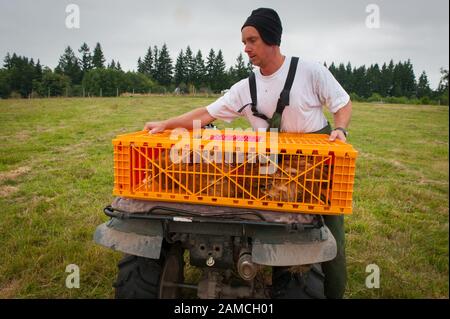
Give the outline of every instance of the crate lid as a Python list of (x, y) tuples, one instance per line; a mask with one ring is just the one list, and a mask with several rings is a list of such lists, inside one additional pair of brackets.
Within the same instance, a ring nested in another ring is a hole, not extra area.
[(175, 129), (149, 135), (148, 131), (141, 131), (119, 135), (113, 140), (113, 144), (127, 146), (131, 145), (140, 146), (170, 148), (175, 145), (190, 148), (195, 147), (224, 150), (224, 151), (255, 152), (259, 150), (263, 147), (269, 152), (292, 154), (311, 154), (326, 155), (333, 153), (337, 156), (346, 156), (352, 158), (356, 158), (358, 152), (354, 149), (352, 145), (338, 140), (332, 142), (328, 140), (329, 135), (325, 134), (283, 133), (246, 131), (230, 129), (221, 130), (211, 129), (204, 129), (193, 131), (189, 131), (185, 129)]

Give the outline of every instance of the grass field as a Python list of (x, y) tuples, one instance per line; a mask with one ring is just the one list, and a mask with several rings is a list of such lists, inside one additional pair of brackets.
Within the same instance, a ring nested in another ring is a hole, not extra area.
[[(107, 220), (101, 209), (112, 201), (113, 166), (111, 141), (117, 134), (140, 130), (146, 121), (166, 118), (212, 102), (214, 97), (164, 97), (72, 99), (0, 100), (0, 244), (0, 298), (113, 298), (112, 284), (116, 276), (116, 264), (121, 254), (94, 244), (92, 237), (96, 226)], [(354, 213), (346, 218), (346, 229), (348, 272), (347, 298), (448, 298), (448, 240), (449, 230), (448, 217), (449, 173), (448, 152), (449, 108), (443, 106), (384, 105), (355, 103), (349, 141), (359, 151), (354, 196)], [(371, 263), (380, 267), (380, 289), (369, 289), (365, 287), (366, 267)], [(68, 289), (65, 285), (67, 275), (66, 266), (70, 264), (77, 264), (80, 270), (80, 289)], [(232, 126), (243, 128), (247, 126), (245, 121), (239, 120)], [(223, 129), (225, 123), (219, 122), (219, 127)]]

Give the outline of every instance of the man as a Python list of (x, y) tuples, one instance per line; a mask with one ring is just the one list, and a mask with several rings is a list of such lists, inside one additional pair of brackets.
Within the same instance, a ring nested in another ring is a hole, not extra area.
[[(251, 63), (260, 68), (255, 70), (256, 94), (253, 98), (249, 88), (251, 82), (248, 77), (233, 85), (225, 95), (206, 107), (201, 107), (177, 117), (158, 122), (146, 122), (144, 129), (153, 134), (167, 129), (182, 127), (193, 130), (193, 120), (200, 120), (202, 127), (217, 119), (229, 122), (240, 116), (245, 116), (254, 129), (274, 127), (273, 119), (279, 110), (277, 104), (289, 73), (292, 58), (282, 55), (280, 49), (282, 27), (279, 15), (272, 9), (260, 8), (253, 11), (241, 28), (242, 40)], [(329, 133), (331, 141), (338, 139), (345, 142), (347, 133), (346, 129), (350, 121), (352, 106), (349, 96), (328, 70), (320, 64), (300, 60), (296, 68), (294, 77), (288, 98), (289, 104), (280, 110), (281, 122), (275, 124), (281, 131), (290, 132), (315, 133)], [(325, 295), (329, 298), (342, 298), (344, 293), (346, 281), (346, 270), (343, 216), (324, 216), (325, 223), (336, 239), (338, 251), (336, 259), (322, 265), (325, 276)], [(323, 106), (327, 107), (333, 115), (335, 129), (332, 130), (323, 112)], [(256, 98), (257, 104), (247, 108)]]

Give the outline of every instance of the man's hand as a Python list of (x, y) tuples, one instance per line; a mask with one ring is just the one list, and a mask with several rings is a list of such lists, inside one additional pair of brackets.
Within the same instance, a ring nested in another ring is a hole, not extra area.
[(330, 135), (329, 140), (330, 141), (335, 141), (337, 139), (342, 140), (340, 141), (346, 142), (346, 138), (344, 133), (342, 131), (338, 130), (333, 130)]
[(147, 122), (145, 125), (143, 130), (149, 131), (149, 134), (153, 134), (157, 133), (162, 132), (166, 129), (166, 122), (164, 121), (161, 121), (157, 122)]
[[(336, 113), (333, 114), (335, 127), (337, 128), (341, 127), (342, 128), (347, 128), (350, 122), (352, 111), (352, 103), (350, 99), (347, 104), (343, 107), (339, 109)], [(340, 130), (336, 130), (336, 129), (331, 132), (329, 139), (331, 141), (338, 139), (344, 142), (346, 142), (346, 138), (345, 133)]]
[(145, 125), (143, 130), (149, 131), (149, 134), (153, 134), (161, 132), (168, 129), (183, 128), (190, 130), (192, 130), (194, 126), (194, 121), (200, 121), (200, 126), (202, 127), (210, 123), (216, 119), (212, 116), (211, 116), (205, 107), (200, 107), (182, 115), (162, 121), (152, 122), (147, 122)]

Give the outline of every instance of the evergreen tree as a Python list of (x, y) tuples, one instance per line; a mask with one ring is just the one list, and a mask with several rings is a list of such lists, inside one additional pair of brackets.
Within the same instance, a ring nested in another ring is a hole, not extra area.
[(214, 64), (214, 69), (213, 73), (214, 75), (213, 86), (213, 90), (217, 91), (218, 92), (228, 87), (227, 79), (226, 74), (226, 66), (223, 57), (222, 51), (220, 50), (219, 50), (216, 56), (216, 58)]
[(157, 74), (159, 67), (158, 65), (159, 61), (159, 51), (157, 46), (155, 45), (153, 49), (153, 66), (151, 70), (151, 76), (154, 80), (155, 79), (157, 78)]
[(419, 78), (417, 86), (417, 96), (418, 98), (427, 97), (431, 97), (432, 90), (431, 89), (429, 85), (429, 82), (426, 74), (424, 70)]
[(207, 82), (209, 87), (212, 88), (213, 84), (214, 76), (214, 67), (216, 58), (215, 53), (213, 49), (210, 49), (207, 59), (206, 64), (206, 76)]
[(235, 81), (240, 81), (240, 80), (248, 77), (249, 76), (249, 72), (248, 69), (245, 64), (242, 53), (240, 53), (237, 58), (236, 61), (236, 63), (234, 67)]
[(108, 69), (116, 69), (116, 64), (113, 58), (111, 62), (108, 66)]
[(388, 65), (387, 72), (386, 71), (387, 77), (387, 83), (389, 83), (388, 92), (387, 91), (388, 96), (394, 96), (394, 74), (395, 66), (392, 59), (391, 59)]
[[(5, 69), (6, 73), (3, 74), (3, 81), (8, 81), (3, 86), (2, 90), (5, 91), (1, 94), (4, 96), (5, 95), (9, 96), (11, 92), (15, 92), (19, 94), (23, 97), (27, 97), (32, 91), (33, 85), (33, 80), (36, 80), (36, 67), (34, 64), (33, 59), (29, 60), (28, 58), (19, 56), (18, 57), (14, 52), (12, 56), (8, 54), (5, 60)], [(9, 90), (11, 91), (7, 91), (6, 88)]]
[(158, 67), (156, 76), (156, 80), (162, 85), (170, 85), (172, 78), (173, 68), (172, 61), (169, 54), (166, 44), (164, 43), (159, 53), (157, 67)]
[(8, 70), (10, 69), (12, 65), (11, 64), (11, 57), (9, 52), (8, 52), (5, 57), (4, 59), (4, 63), (3, 67)]
[(194, 81), (195, 63), (193, 56), (193, 53), (190, 47), (191, 46), (187, 46), (184, 56), (184, 64), (186, 68), (186, 84), (193, 84)]
[(391, 89), (392, 78), (392, 74), (389, 73), (389, 70), (385, 62), (382, 66), (380, 73), (379, 92), (381, 96), (385, 97), (389, 96), (389, 93)]
[(39, 58), (37, 64), (36, 62), (35, 71), (35, 75), (33, 79), (39, 81), (43, 80), (42, 79), (43, 71), (42, 72), (42, 67), (40, 63), (40, 62)]
[(336, 79), (347, 92), (351, 93), (353, 92), (349, 91), (349, 88), (347, 84), (346, 77), (347, 79), (345, 65), (342, 63), (340, 63), (338, 67), (335, 71), (335, 73), (334, 75)]
[(64, 54), (60, 58), (59, 63), (55, 70), (56, 73), (63, 74), (69, 77), (73, 84), (80, 84), (83, 76), (82, 71), (80, 67), (78, 58), (75, 55), (73, 51), (69, 45), (65, 50)]
[(23, 59), (19, 56), (15, 55), (17, 54), (15, 53), (14, 52), (10, 59), (10, 68), (14, 67), (20, 64)]
[(180, 85), (180, 83), (182, 83), (186, 84), (187, 72), (184, 57), (183, 50), (181, 49), (176, 61), (175, 68), (174, 81), (176, 86)]
[(449, 77), (449, 71), (445, 69), (441, 68), (440, 70), (441, 74), (441, 78), (438, 86), (437, 93), (438, 94), (437, 99), (438, 99), (440, 104), (448, 105), (449, 103), (449, 87), (448, 83)]
[(149, 46), (149, 47), (142, 63), (142, 73), (149, 77), (153, 76), (152, 75), (153, 64), (153, 54), (151, 48), (151, 46)]
[(237, 82), (237, 76), (235, 68), (232, 66), (231, 66), (226, 73), (227, 77), (227, 80), (229, 84), (233, 83), (233, 84)]
[(93, 55), (92, 62), (93, 67), (97, 69), (101, 69), (105, 67), (105, 60), (100, 43), (97, 42), (96, 46), (95, 47)]
[(399, 62), (395, 65), (394, 69), (393, 82), (393, 95), (397, 97), (406, 96), (404, 88), (404, 82), (403, 84), (405, 74), (403, 62)]
[(415, 77), (412, 66), (409, 60), (404, 63), (400, 62), (395, 65), (393, 73), (393, 80), (392, 95), (398, 97), (405, 96), (409, 98), (416, 95), (416, 84)]
[(448, 83), (449, 79), (449, 71), (445, 69), (442, 68), (440, 69), (441, 77), (438, 87), (438, 92), (442, 94), (443, 93), (447, 92), (448, 95), (449, 85)]
[(355, 81), (354, 80), (352, 67), (350, 62), (348, 62), (345, 69), (344, 83), (343, 87), (349, 92), (356, 92), (356, 89), (354, 85)]
[(359, 96), (366, 98), (370, 96), (371, 94), (369, 90), (369, 86), (367, 82), (366, 66), (362, 66), (353, 70), (351, 80), (353, 84), (353, 91), (351, 92), (355, 92)]
[(141, 59), (141, 57), (139, 57), (137, 63), (137, 72), (140, 73), (144, 74), (144, 67), (143, 63)]
[(409, 98), (416, 96), (417, 86), (416, 80), (412, 64), (409, 58), (404, 64), (404, 67), (403, 72), (404, 70), (403, 79), (403, 87), (404, 95), (408, 97)]
[(329, 68), (328, 68), (332, 75), (337, 79), (338, 79), (337, 76), (337, 69), (334, 63), (335, 62), (332, 62)]
[(0, 98), (5, 98), (5, 99), (9, 97), (11, 90), (10, 86), (9, 73), (7, 69), (0, 69)]
[(247, 67), (248, 73), (251, 73), (253, 70), (253, 65), (250, 60), (249, 62), (248, 60)]
[(194, 70), (193, 75), (194, 79), (194, 83), (196, 87), (200, 87), (202, 84), (206, 82), (206, 69), (202, 54), (200, 50), (199, 49), (195, 57), (194, 66)]
[(368, 86), (368, 94), (370, 97), (373, 93), (377, 93), (380, 94), (381, 74), (380, 68), (379, 67), (377, 63), (375, 65), (371, 65), (367, 70), (366, 77), (367, 77), (366, 82)]
[[(100, 94), (96, 90), (102, 87), (104, 96), (115, 95), (117, 87), (122, 91), (141, 87), (143, 92), (147, 92), (155, 83), (148, 78), (152, 77), (162, 85), (171, 85), (173, 81), (178, 86), (194, 85), (198, 88), (206, 84), (216, 92), (229, 87), (229, 85), (247, 77), (253, 66), (250, 62), (245, 63), (242, 52), (236, 59), (236, 63), (227, 70), (221, 49), (217, 53), (211, 48), (206, 59), (206, 65), (200, 50), (194, 55), (189, 45), (185, 51), (181, 50), (174, 69), (166, 44), (159, 50), (157, 46), (149, 47), (143, 60), (139, 57), (137, 63), (137, 73), (133, 72), (124, 73), (119, 62), (112, 59), (105, 70), (105, 59), (100, 45), (98, 42), (92, 55), (88, 45), (84, 42), (78, 51), (82, 57), (78, 59), (69, 45), (65, 50), (54, 72), (47, 68), (44, 71), (39, 59), (35, 64), (33, 59), (19, 56), (15, 53), (7, 53), (3, 62), (4, 69), (0, 69), (0, 97), (9, 97), (13, 91), (25, 97), (34, 91), (46, 96), (50, 87), (51, 96), (65, 94), (69, 86), (79, 84), (84, 75), (89, 74), (87, 83), (95, 83), (95, 90), (91, 93)], [(367, 98), (376, 92), (384, 97), (394, 96), (399, 97), (403, 96), (411, 98), (416, 96), (424, 101), (428, 99), (434, 100), (444, 104), (448, 104), (448, 70), (441, 69), (442, 78), (436, 91), (431, 90), (428, 78), (424, 70), (416, 82), (412, 62), (408, 60), (394, 64), (393, 60), (380, 66), (376, 64), (367, 66), (352, 67), (350, 62), (338, 66), (332, 60), (328, 69), (344, 88), (348, 92)], [(325, 68), (327, 63), (323, 62)]]
[(92, 56), (90, 52), (90, 49), (86, 43), (83, 43), (83, 44), (78, 51), (81, 55), (80, 63), (82, 72), (84, 74), (92, 68)]

